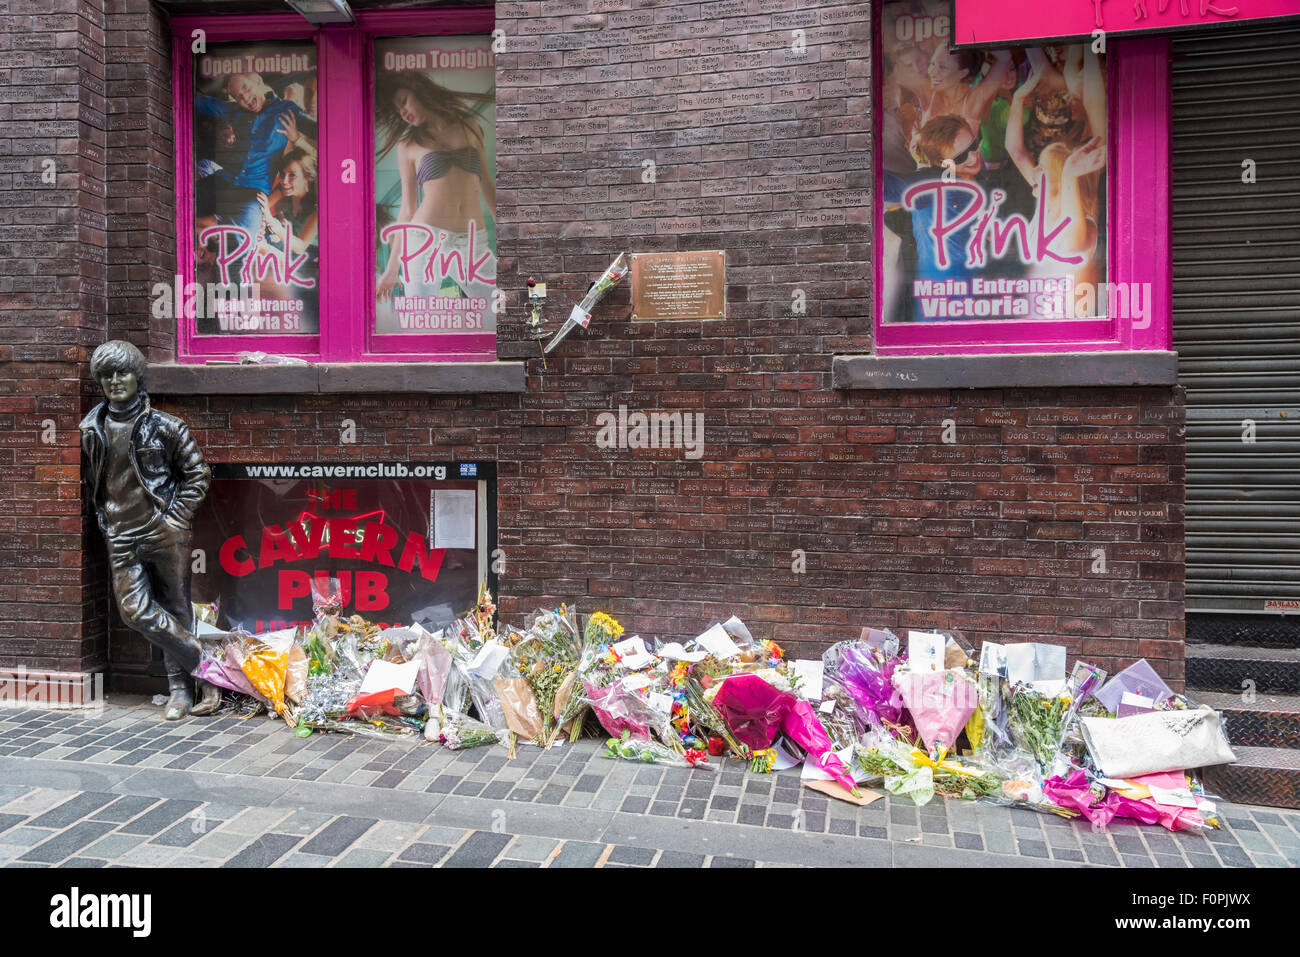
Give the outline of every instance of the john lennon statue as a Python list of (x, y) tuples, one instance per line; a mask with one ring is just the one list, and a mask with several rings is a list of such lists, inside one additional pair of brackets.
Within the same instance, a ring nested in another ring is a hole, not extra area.
[(193, 514), (206, 495), (211, 473), (186, 424), (177, 417), (152, 409), (144, 386), (145, 360), (139, 349), (127, 342), (114, 339), (94, 350), (90, 373), (101, 386), (108, 401), (97, 405), (80, 424), (86, 477), (98, 522), (107, 542), (112, 585), (119, 610), (125, 624), (162, 650), (171, 691), (165, 715), (168, 720), (213, 713), (220, 705), (220, 688), (199, 680), (200, 703), (195, 707), (190, 675), (200, 662), (201, 646), (193, 631), (193, 614), (190, 598), (191, 527)]

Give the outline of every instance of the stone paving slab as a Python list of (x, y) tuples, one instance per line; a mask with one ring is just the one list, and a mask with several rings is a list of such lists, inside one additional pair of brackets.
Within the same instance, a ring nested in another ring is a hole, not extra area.
[(448, 753), (415, 737), (390, 741), (332, 735), (295, 738), (279, 720), (222, 716), (171, 723), (142, 699), (116, 698), (98, 712), (0, 709), (0, 866), (357, 867), (744, 867), (792, 866), (1095, 867), (1295, 867), (1300, 864), (1300, 812), (1223, 804), (1224, 829), (1204, 835), (1119, 824), (1106, 830), (1032, 811), (941, 799), (921, 808), (888, 795), (861, 809), (800, 786), (797, 771), (757, 776), (738, 761), (714, 759), (713, 768), (692, 770), (627, 764), (599, 757), (599, 741), (585, 740), (545, 752), (522, 744), (513, 760), (500, 747)]

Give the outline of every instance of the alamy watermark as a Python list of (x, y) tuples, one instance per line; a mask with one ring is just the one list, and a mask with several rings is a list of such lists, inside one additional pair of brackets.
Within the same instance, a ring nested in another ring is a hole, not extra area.
[(654, 411), (649, 413), (637, 412), (628, 413), (627, 405), (619, 405), (617, 414), (610, 412), (599, 413), (596, 420), (599, 430), (596, 437), (597, 447), (603, 449), (682, 448), (687, 459), (702, 458), (704, 446), (704, 413), (691, 413)]
[(259, 282), (187, 282), (179, 275), (174, 275), (172, 284), (157, 282), (151, 289), (152, 315), (156, 318), (178, 319), (183, 318), (215, 320), (220, 332), (292, 332), (301, 330), (306, 302), (300, 298), (279, 299), (263, 298)]
[(1076, 283), (1070, 278), (1010, 278), (987, 279), (976, 277), (968, 280), (913, 280), (912, 290), (923, 319), (1041, 318), (1057, 319), (1104, 318), (1126, 321), (1134, 330), (1150, 327), (1152, 317), (1152, 290), (1149, 282)]
[(104, 676), (103, 672), (73, 676), (52, 675), (44, 672), (32, 672), (21, 666), (0, 670), (0, 708), (15, 707), (39, 707), (101, 711), (104, 707)]

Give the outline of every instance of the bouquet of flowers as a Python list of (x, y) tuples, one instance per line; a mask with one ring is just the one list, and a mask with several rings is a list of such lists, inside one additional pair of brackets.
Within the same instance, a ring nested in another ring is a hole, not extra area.
[(570, 724), (570, 741), (576, 741), (581, 733), (585, 714), (589, 707), (584, 695), (584, 682), (603, 666), (610, 667), (619, 659), (615, 652), (611, 662), (610, 645), (623, 634), (624, 628), (616, 619), (604, 612), (597, 612), (589, 617), (584, 632), (577, 663), (569, 673), (561, 687), (552, 739), (565, 724)]
[(505, 714), (494, 683), (497, 671), (509, 652), (497, 637), (495, 627), (495, 606), (484, 585), (480, 585), (475, 607), (443, 630), (441, 642), (452, 657), (453, 667), (446, 684), (443, 699), (444, 705), (456, 711), (464, 711), (464, 698), (467, 692), (480, 719), (499, 729), (506, 727)]
[(855, 721), (859, 731), (900, 723), (903, 707), (902, 693), (893, 684), (893, 674), (901, 659), (884, 645), (871, 645), (861, 640), (839, 642), (823, 654), (824, 680), (843, 689), (845, 695), (852, 701)]
[(1015, 746), (1031, 755), (1037, 764), (1040, 772), (1047, 773), (1054, 763), (1062, 741), (1065, 715), (1072, 701), (1063, 693), (1049, 697), (1021, 683), (1017, 683), (1003, 689), (1010, 735)]
[(995, 774), (957, 761), (935, 760), (922, 749), (913, 745), (879, 733), (872, 747), (859, 750), (854, 757), (863, 772), (883, 779), (886, 790), (893, 794), (910, 797), (917, 806), (927, 804), (936, 793), (968, 799), (991, 796), (1000, 792), (1002, 780)]
[(913, 671), (908, 668), (897, 668), (892, 677), (893, 686), (899, 690), (919, 735), (932, 755), (940, 757), (953, 749), (956, 739), (977, 707), (977, 689), (974, 681), (963, 669), (955, 668), (938, 671)]
[(749, 749), (737, 740), (731, 729), (718, 711), (706, 697), (705, 690), (694, 676), (685, 675), (681, 687), (684, 701), (693, 721), (705, 730), (721, 736), (734, 754), (742, 759), (749, 753)]
[(245, 637), (236, 650), (237, 660), (246, 678), (262, 697), (270, 702), (277, 714), (284, 714), (286, 710), (285, 687), (290, 650), (293, 644), (293, 629), (286, 629), (281, 631)]
[(444, 720), (440, 729), (439, 741), (450, 750), (459, 750), (495, 744), (505, 744), (506, 732), (477, 721), (463, 715), (457, 715), (451, 720)]
[(639, 738), (650, 739), (652, 734), (674, 751), (683, 753), (685, 748), (672, 725), (672, 696), (661, 683), (663, 676), (637, 672), (624, 675), (603, 686), (585, 684), (585, 700), (591, 705), (601, 724), (610, 734), (617, 735), (627, 731)]
[(233, 692), (251, 697), (262, 705), (268, 700), (260, 694), (245, 675), (242, 669), (243, 654), (242, 650), (244, 641), (252, 638), (246, 631), (236, 628), (223, 641), (205, 643), (200, 661), (193, 673), (195, 677)]
[(630, 730), (624, 730), (618, 738), (609, 738), (600, 753), (602, 757), (681, 767), (693, 767), (701, 763), (707, 763), (706, 759), (695, 753), (689, 756), (672, 751), (662, 745), (647, 738), (634, 736)]
[(616, 735), (627, 729), (636, 736), (648, 738), (653, 730), (669, 747), (679, 750), (682, 746), (671, 728), (671, 696), (664, 685), (666, 670), (661, 662), (652, 670), (632, 671), (626, 667), (628, 660), (619, 650), (619, 645), (627, 652), (629, 643), (643, 649), (638, 637), (620, 643), (616, 641), (624, 630), (617, 620), (600, 611), (589, 617), (585, 631), (581, 671), (582, 703), (590, 706), (607, 732)]
[(548, 354), (575, 328), (579, 326), (586, 328), (591, 318), (591, 311), (599, 301), (630, 272), (630, 266), (625, 253), (620, 253), (589, 289), (579, 304), (573, 308), (572, 312), (559, 331), (544, 350), (544, 354)]
[(568, 677), (577, 667), (581, 648), (576, 629), (565, 606), (553, 611), (539, 611), (525, 632), (510, 632), (504, 641), (510, 650), (509, 665), (513, 672), (526, 681), (533, 695), (540, 727), (534, 743), (547, 748), (554, 737), (557, 698)]

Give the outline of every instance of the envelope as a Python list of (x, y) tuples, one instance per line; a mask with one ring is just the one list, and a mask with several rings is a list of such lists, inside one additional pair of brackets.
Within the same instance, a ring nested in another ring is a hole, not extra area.
[(1111, 712), (1117, 712), (1123, 696), (1126, 691), (1152, 700), (1153, 705), (1157, 706), (1172, 695), (1172, 691), (1146, 660), (1142, 659), (1112, 677), (1094, 696), (1100, 702)]

